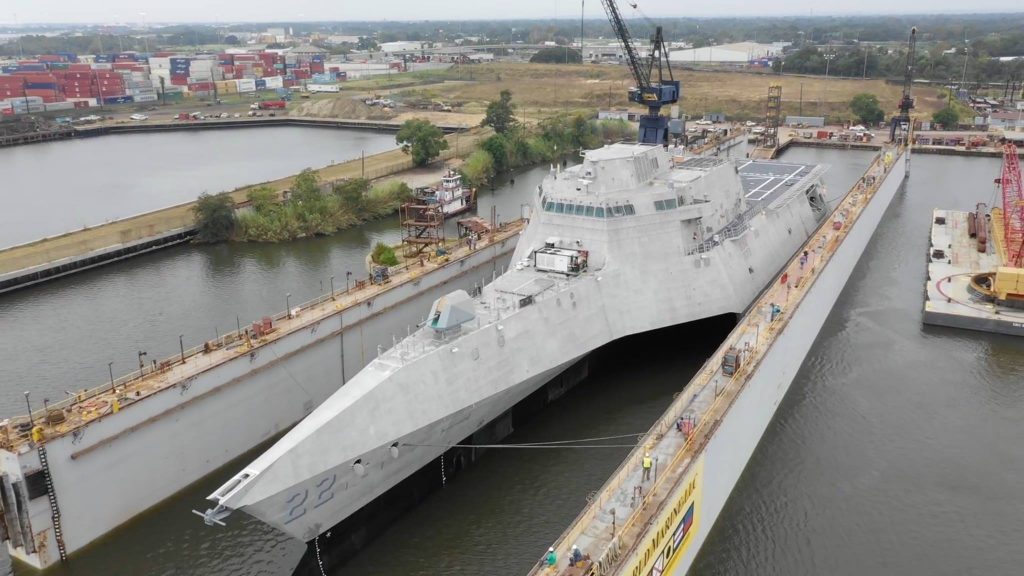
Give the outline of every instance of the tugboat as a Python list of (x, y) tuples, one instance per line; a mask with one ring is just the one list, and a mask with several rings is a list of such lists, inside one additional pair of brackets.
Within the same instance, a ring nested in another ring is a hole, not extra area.
[(463, 186), (461, 174), (449, 168), (441, 181), (441, 188), (425, 187), (417, 188), (415, 194), (417, 202), (429, 205), (439, 205), (442, 213), (445, 218), (466, 212), (475, 206), (475, 189)]

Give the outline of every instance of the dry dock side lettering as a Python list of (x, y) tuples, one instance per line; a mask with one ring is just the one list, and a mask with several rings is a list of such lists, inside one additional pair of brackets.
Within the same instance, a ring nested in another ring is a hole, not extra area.
[[(659, 576), (671, 572), (681, 554), (689, 545), (697, 529), (700, 511), (701, 491), (703, 476), (704, 455), (694, 463), (693, 469), (681, 485), (685, 486), (673, 506), (662, 511), (654, 525), (662, 526), (651, 537), (642, 554), (638, 553), (631, 568), (625, 572), (635, 576)], [(671, 533), (671, 540), (664, 542)]]

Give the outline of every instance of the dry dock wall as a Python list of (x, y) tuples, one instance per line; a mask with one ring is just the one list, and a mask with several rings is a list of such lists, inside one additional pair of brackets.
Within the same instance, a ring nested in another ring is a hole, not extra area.
[[(839, 248), (800, 304), (792, 314), (788, 325), (779, 333), (750, 379), (720, 422), (717, 429), (701, 453), (693, 458), (694, 463), (703, 461), (703, 472), (694, 522), (695, 530), (694, 537), (686, 547), (671, 574), (681, 576), (686, 574), (720, 513), (808, 352), (892, 200), (904, 181), (907, 154), (903, 154), (895, 162), (889, 174), (868, 206), (863, 210)], [(682, 481), (664, 502), (675, 502), (681, 498), (690, 483)], [(647, 532), (634, 549), (642, 553), (653, 536)], [(628, 558), (622, 565), (632, 565)]]
[[(393, 335), (405, 334), (406, 327), (422, 321), (435, 298), (459, 288), (468, 290), (507, 265), (518, 237), (512, 237), (330, 316), (318, 322), (295, 331), (161, 391), (114, 414), (99, 417), (80, 430), (46, 442), (67, 551), (72, 552), (208, 474), (249, 449), (283, 431), (305, 416), (340, 386), (343, 372), (347, 380), (377, 355), (377, 347), (390, 348)], [(46, 493), (29, 501), (29, 515), (38, 553), (29, 555), (23, 547), (10, 550), (13, 557), (43, 568), (59, 560)], [(6, 452), (0, 453), (0, 470), (16, 482), (39, 467), (35, 449), (17, 458)], [(202, 355), (190, 358), (188, 362), (204, 362)]]

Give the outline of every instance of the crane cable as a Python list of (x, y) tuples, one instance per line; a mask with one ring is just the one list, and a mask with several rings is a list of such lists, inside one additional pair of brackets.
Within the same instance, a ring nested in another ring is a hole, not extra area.
[[(449, 448), (518, 448), (523, 449), (580, 448), (633, 448), (637, 446), (647, 432), (639, 433), (568, 440), (526, 443), (498, 444), (436, 444), (402, 443), (403, 446), (418, 447)], [(637, 444), (588, 444), (592, 442), (597, 442), (605, 440), (614, 440), (623, 438), (637, 438)]]

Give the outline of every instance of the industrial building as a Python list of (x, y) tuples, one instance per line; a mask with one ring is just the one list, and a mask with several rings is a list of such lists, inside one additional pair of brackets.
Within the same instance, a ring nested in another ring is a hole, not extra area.
[(742, 65), (755, 61), (773, 58), (781, 54), (785, 43), (767, 44), (748, 42), (735, 43), (680, 50), (675, 50), (670, 53), (670, 59), (672, 63), (688, 64)]

